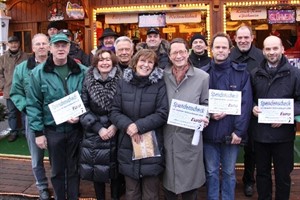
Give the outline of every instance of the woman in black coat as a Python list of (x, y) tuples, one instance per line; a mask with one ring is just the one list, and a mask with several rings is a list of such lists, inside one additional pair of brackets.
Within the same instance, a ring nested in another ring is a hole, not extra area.
[(120, 183), (117, 165), (117, 154), (116, 146), (117, 137), (116, 135), (117, 129), (110, 121), (108, 116), (111, 110), (111, 104), (116, 91), (117, 83), (121, 77), (121, 71), (116, 67), (117, 59), (113, 52), (109, 50), (100, 50), (95, 53), (92, 66), (87, 72), (84, 82), (82, 92), (82, 100), (86, 108), (87, 112), (79, 118), (84, 130), (84, 136), (81, 147), (80, 158), (80, 174), (82, 179), (93, 181), (97, 200), (105, 200), (105, 183), (111, 181), (111, 195), (112, 199), (119, 199), (120, 195)]
[[(155, 66), (157, 57), (153, 50), (145, 49), (138, 51), (131, 61), (130, 68), (124, 69), (123, 79), (119, 82), (116, 95), (114, 99), (113, 105), (110, 118), (112, 122), (120, 131), (118, 138), (118, 150), (119, 172), (125, 176), (126, 188), (126, 199), (134, 200), (159, 199), (159, 176), (163, 171), (165, 165), (163, 147), (163, 125), (166, 123), (168, 114), (168, 101), (166, 91), (166, 87), (163, 78), (163, 70)], [(154, 130), (161, 156), (144, 158), (136, 160), (133, 159), (133, 145), (132, 140), (139, 143), (143, 134)]]

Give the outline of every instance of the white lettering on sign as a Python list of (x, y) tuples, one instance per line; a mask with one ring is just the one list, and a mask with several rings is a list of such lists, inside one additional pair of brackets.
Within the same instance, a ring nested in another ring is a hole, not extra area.
[(166, 22), (169, 23), (188, 23), (195, 22), (193, 23), (201, 22), (201, 12), (181, 12), (177, 13), (167, 13), (166, 16)]
[(267, 13), (265, 8), (255, 8), (251, 9), (245, 8), (232, 8), (231, 13), (231, 20), (244, 20), (261, 19), (266, 19), (267, 17)]

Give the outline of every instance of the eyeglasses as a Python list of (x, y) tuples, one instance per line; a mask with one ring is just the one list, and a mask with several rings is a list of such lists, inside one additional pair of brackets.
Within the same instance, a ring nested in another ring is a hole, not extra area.
[(48, 46), (49, 44), (50, 43), (46, 43), (42, 42), (43, 43), (35, 43), (34, 45), (39, 47), (40, 46)]
[(184, 56), (187, 52), (187, 50), (179, 50), (181, 51), (176, 51), (169, 54), (173, 57), (176, 57), (179, 53), (180, 56)]

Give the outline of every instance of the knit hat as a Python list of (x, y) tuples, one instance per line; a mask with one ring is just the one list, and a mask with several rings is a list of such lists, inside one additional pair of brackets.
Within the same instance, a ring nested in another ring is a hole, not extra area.
[(103, 37), (113, 36), (114, 37), (118, 37), (118, 35), (110, 28), (105, 28), (102, 35), (99, 39), (99, 40), (103, 40), (105, 38)]
[(191, 46), (194, 40), (199, 39), (203, 40), (206, 46), (208, 46), (208, 44), (205, 37), (202, 35), (198, 33), (195, 33), (192, 37), (190, 43)]
[(58, 42), (64, 42), (69, 43), (70, 41), (66, 35), (61, 33), (57, 34), (56, 34), (51, 37), (50, 43), (52, 44)]
[(52, 21), (48, 24), (47, 29), (48, 30), (51, 28), (57, 28), (55, 29), (59, 30), (59, 27), (58, 22), (54, 21)]

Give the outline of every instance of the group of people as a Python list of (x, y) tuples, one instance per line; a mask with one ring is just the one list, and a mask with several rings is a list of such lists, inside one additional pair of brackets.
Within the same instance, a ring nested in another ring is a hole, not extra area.
[[(112, 200), (120, 199), (125, 190), (125, 199), (135, 200), (159, 199), (160, 182), (162, 182), (165, 199), (174, 200), (180, 195), (183, 200), (197, 200), (198, 189), (205, 184), (208, 200), (226, 200), (235, 199), (235, 189), (236, 183), (235, 166), (240, 146), (244, 146), (245, 153), (244, 190), (246, 196), (252, 196), (255, 181), (259, 200), (272, 200), (272, 179), (271, 172), (273, 163), (275, 175), (275, 199), (285, 200), (289, 199), (291, 183), (290, 174), (293, 169), (293, 145), (295, 137), (295, 124), (258, 124), (258, 116), (261, 112), (258, 106), (258, 98), (294, 99), (294, 115), (300, 115), (300, 94), (299, 69), (291, 66), (284, 55), (284, 49), (280, 38), (271, 35), (265, 39), (263, 50), (256, 48), (252, 43), (254, 37), (249, 26), (242, 26), (237, 29), (235, 37), (236, 47), (232, 47), (232, 40), (224, 33), (218, 33), (213, 36), (210, 42), (212, 58), (208, 57), (208, 42), (204, 36), (197, 33), (191, 38), (190, 45), (183, 38), (176, 38), (169, 42), (161, 38), (159, 28), (148, 28), (146, 42), (135, 45), (127, 36), (119, 36), (108, 27), (100, 38), (101, 44), (94, 53), (90, 66), (86, 66), (69, 55), (71, 44), (70, 38), (63, 32), (52, 35), (50, 39), (45, 35), (40, 33), (35, 35), (32, 40), (33, 55), (15, 67), (11, 87), (7, 94), (13, 105), (26, 116), (26, 135), (32, 159), (33, 172), (40, 195), (40, 199), (45, 200), (50, 198), (47, 179), (43, 165), (44, 150), (48, 149), (51, 168), (51, 181), (53, 186), (55, 200), (78, 199), (80, 178), (93, 182), (97, 200), (105, 200), (105, 183), (110, 183)], [(208, 106), (209, 89), (218, 90), (241, 92), (241, 115), (232, 115), (224, 113), (208, 113), (201, 120), (204, 127), (197, 145), (192, 144), (193, 136), (197, 131), (167, 123), (172, 99), (200, 105)], [(80, 93), (86, 112), (80, 116), (71, 118), (57, 126), (48, 105), (76, 91)], [(135, 159), (134, 145), (139, 144), (146, 140), (150, 133), (159, 153), (148, 157)], [(6, 68), (0, 57), (0, 73)], [(13, 48), (8, 51), (12, 55), (16, 54)]]

